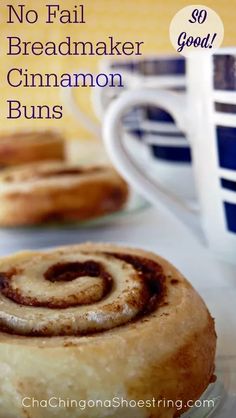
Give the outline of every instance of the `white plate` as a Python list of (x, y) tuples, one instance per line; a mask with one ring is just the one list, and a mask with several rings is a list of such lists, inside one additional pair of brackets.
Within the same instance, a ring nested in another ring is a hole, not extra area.
[(200, 399), (202, 406), (193, 408), (181, 416), (181, 418), (235, 418), (236, 412), (236, 357), (218, 357), (216, 364), (216, 374), (217, 378), (216, 382), (210, 385), (209, 386)]

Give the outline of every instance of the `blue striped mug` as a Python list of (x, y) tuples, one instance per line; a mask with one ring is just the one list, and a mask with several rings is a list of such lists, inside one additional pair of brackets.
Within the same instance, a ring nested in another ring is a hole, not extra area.
[(226, 260), (236, 263), (236, 48), (222, 48), (211, 54), (205, 53), (190, 56), (187, 60), (187, 96), (164, 90), (137, 89), (124, 93), (109, 106), (104, 122), (104, 139), (106, 147), (114, 164), (127, 180), (147, 198), (156, 205), (164, 204), (167, 210), (185, 213), (187, 218), (187, 213), (193, 209), (189, 202), (166, 189), (159, 183), (151, 178), (148, 167), (139, 166), (131, 152), (124, 145), (124, 139), (117, 128), (123, 116), (133, 108), (144, 104), (160, 108), (169, 113), (176, 122), (179, 129), (185, 133), (191, 145), (194, 173), (203, 229), (210, 248)]

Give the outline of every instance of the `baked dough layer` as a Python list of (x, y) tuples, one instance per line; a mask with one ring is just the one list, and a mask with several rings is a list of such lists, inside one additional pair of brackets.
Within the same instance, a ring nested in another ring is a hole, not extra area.
[(122, 208), (126, 203), (128, 196), (128, 188), (125, 182), (111, 166), (84, 166), (80, 168), (76, 165), (64, 162), (53, 162), (51, 161), (25, 165), (17, 168), (4, 170), (0, 176), (0, 225), (5, 226), (15, 226), (39, 224), (45, 222), (86, 220), (114, 212)]
[(65, 156), (64, 143), (64, 139), (61, 134), (55, 131), (44, 130), (42, 131), (25, 131), (0, 135), (0, 167), (14, 166), (44, 160), (64, 160)]
[[(184, 411), (187, 401), (198, 399), (211, 381), (214, 370), (216, 339), (214, 323), (203, 301), (187, 280), (168, 262), (155, 254), (141, 250), (120, 247), (109, 244), (84, 244), (53, 249), (47, 252), (24, 252), (0, 259), (0, 377), (0, 418), (101, 418), (105, 417), (124, 418), (174, 418)], [(84, 409), (79, 407), (56, 408), (44, 407), (28, 407), (30, 399), (47, 400), (53, 398), (67, 400), (111, 400), (115, 398), (136, 401), (156, 400), (155, 406), (133, 407), (88, 407)], [(176, 406), (165, 407), (161, 402), (165, 400), (182, 401), (182, 411)], [(25, 408), (22, 404), (23, 398), (27, 398)]]

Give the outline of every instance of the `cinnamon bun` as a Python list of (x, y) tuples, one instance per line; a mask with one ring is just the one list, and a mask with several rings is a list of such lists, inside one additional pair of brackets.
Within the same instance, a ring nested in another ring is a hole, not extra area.
[[(44, 252), (25, 252), (0, 259), (0, 418), (103, 418), (108, 417), (121, 418), (172, 418), (178, 416), (187, 409), (188, 402), (197, 400), (211, 381), (213, 377), (216, 342), (214, 323), (203, 301), (187, 280), (169, 262), (150, 252), (105, 244), (85, 244), (60, 248)], [(170, 400), (168, 406), (164, 401)]]
[(57, 131), (25, 131), (0, 135), (0, 167), (4, 168), (5, 167), (19, 165), (32, 162), (44, 160), (64, 160), (65, 156), (64, 147), (64, 139)]
[(0, 225), (5, 226), (32, 225), (44, 222), (85, 220), (111, 213), (120, 209), (125, 205), (128, 197), (128, 189), (126, 183), (116, 172), (111, 166), (87, 166), (79, 167), (75, 165), (63, 162), (42, 162), (30, 165), (28, 164), (17, 168), (4, 170), (0, 176)]

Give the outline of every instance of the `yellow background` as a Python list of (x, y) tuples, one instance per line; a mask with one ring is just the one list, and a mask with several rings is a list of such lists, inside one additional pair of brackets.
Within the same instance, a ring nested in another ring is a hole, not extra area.
[[(61, 104), (58, 88), (10, 88), (6, 82), (6, 73), (10, 68), (15, 67), (29, 68), (30, 72), (54, 72), (61, 73), (81, 69), (96, 71), (99, 57), (41, 57), (4, 56), (6, 51), (6, 36), (18, 36), (27, 41), (62, 41), (67, 36), (71, 36), (76, 40), (101, 41), (111, 35), (118, 41), (145, 41), (143, 52), (148, 53), (174, 52), (169, 39), (169, 24), (175, 13), (184, 6), (194, 4), (193, 2), (182, 0), (88, 0), (81, 1), (71, 0), (26, 0), (25, 5), (38, 11), (41, 22), (34, 25), (26, 24), (6, 24), (7, 16), (7, 10), (6, 5), (10, 3), (16, 5), (23, 2), (5, 0), (1, 2), (1, 44), (0, 48), (1, 60), (0, 76), (1, 90), (0, 131), (17, 130), (21, 128), (39, 128), (52, 126), (63, 130), (68, 137), (86, 137), (90, 136), (76, 120), (65, 112), (62, 120), (10, 120), (6, 120), (6, 99), (16, 99), (26, 105), (35, 104)], [(68, 25), (58, 24), (43, 24), (45, 13), (44, 4), (57, 4), (66, 9), (73, 9), (73, 5), (83, 3), (85, 7), (86, 24), (72, 24)], [(222, 18), (225, 29), (224, 45), (236, 45), (236, 0), (208, 0), (203, 3), (214, 9)], [(88, 88), (81, 88), (78, 92), (78, 99), (84, 110), (91, 108)]]

